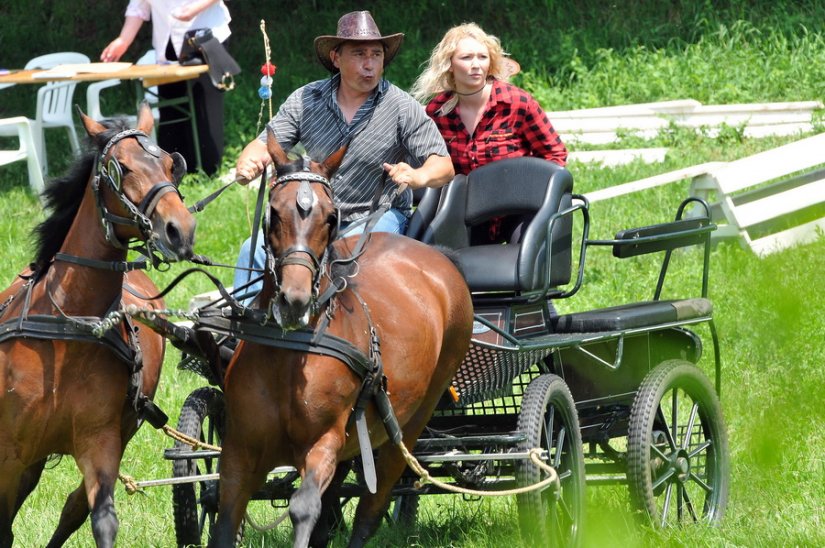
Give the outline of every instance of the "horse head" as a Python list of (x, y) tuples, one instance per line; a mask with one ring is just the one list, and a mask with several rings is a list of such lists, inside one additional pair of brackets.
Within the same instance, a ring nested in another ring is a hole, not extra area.
[(307, 325), (317, 296), (322, 274), (326, 266), (330, 245), (336, 236), (339, 222), (339, 214), (334, 202), (330, 179), (342, 162), (347, 147), (342, 147), (320, 163), (303, 158), (291, 162), (272, 132), (268, 130), (267, 148), (275, 166), (277, 178), (270, 188), (268, 220), (264, 230), (268, 257), (267, 270), (276, 287), (269, 306), (276, 321), (285, 329), (296, 329)]
[(156, 259), (155, 252), (159, 253), (163, 261), (175, 261), (192, 257), (196, 221), (184, 204), (177, 186), (186, 172), (186, 160), (177, 152), (170, 154), (159, 148), (148, 136), (152, 130), (154, 121), (149, 104), (144, 101), (139, 110), (136, 128), (119, 131), (113, 134), (111, 129), (80, 112), (79, 114), (86, 131), (100, 151), (95, 168), (93, 187), (106, 238), (114, 247), (127, 248), (131, 241), (141, 241), (149, 255)]

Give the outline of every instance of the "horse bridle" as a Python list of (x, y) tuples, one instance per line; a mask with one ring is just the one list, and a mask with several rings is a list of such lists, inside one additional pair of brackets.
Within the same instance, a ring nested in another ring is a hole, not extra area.
[[(171, 153), (176, 174), (175, 181), (160, 181), (155, 184), (137, 206), (128, 199), (122, 189), (123, 171), (119, 161), (113, 157), (106, 162), (106, 157), (114, 146), (123, 139), (134, 137), (145, 152), (157, 158), (165, 152), (152, 142), (146, 133), (136, 129), (130, 129), (119, 132), (110, 139), (103, 148), (96, 163), (93, 189), (104, 232), (107, 242), (119, 249), (129, 249), (129, 242), (122, 242), (115, 233), (115, 225), (134, 226), (140, 231), (146, 250), (151, 257), (157, 258), (154, 242), (158, 236), (153, 230), (150, 218), (162, 196), (169, 192), (175, 192), (182, 199), (178, 186), (182, 176), (186, 171), (185, 159), (177, 152)], [(101, 182), (105, 183), (104, 187), (109, 189), (128, 213), (130, 217), (124, 217), (111, 213), (106, 207), (101, 190)]]
[[(327, 245), (320, 259), (315, 252), (304, 244), (293, 245), (275, 257), (268, 243), (264, 246), (267, 260), (267, 270), (274, 280), (276, 298), (280, 291), (281, 282), (279, 272), (283, 266), (292, 265), (299, 265), (308, 269), (312, 277), (312, 294), (314, 304), (317, 300), (321, 279), (321, 275), (325, 270), (329, 255), (330, 245)], [(310, 183), (321, 184), (326, 194), (334, 203), (332, 186), (326, 177), (311, 172), (306, 168), (302, 171), (285, 174), (278, 177), (272, 186), (272, 192), (277, 192), (277, 188), (295, 180), (301, 183), (296, 196), (296, 206), (303, 215), (308, 215), (312, 208), (314, 194), (311, 188)], [(270, 208), (267, 208), (263, 221), (263, 230), (265, 237), (269, 233), (270, 217)], [(338, 223), (330, 239), (331, 244), (334, 239)], [(340, 216), (336, 209), (336, 218), (340, 221)], [(308, 258), (297, 256), (297, 254), (305, 254)], [(305, 160), (305, 166), (310, 164)]]

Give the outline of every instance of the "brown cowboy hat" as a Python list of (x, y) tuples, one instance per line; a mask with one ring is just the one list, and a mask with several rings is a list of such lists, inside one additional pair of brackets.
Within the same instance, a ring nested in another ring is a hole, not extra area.
[(330, 52), (344, 42), (349, 41), (377, 41), (382, 43), (385, 49), (384, 62), (384, 67), (388, 66), (396, 55), (404, 38), (404, 33), (398, 33), (386, 36), (382, 36), (369, 11), (357, 11), (345, 14), (339, 19), (335, 36), (327, 35), (317, 36), (314, 41), (317, 56), (322, 65), (331, 72), (337, 72), (338, 69), (334, 66), (330, 57)]

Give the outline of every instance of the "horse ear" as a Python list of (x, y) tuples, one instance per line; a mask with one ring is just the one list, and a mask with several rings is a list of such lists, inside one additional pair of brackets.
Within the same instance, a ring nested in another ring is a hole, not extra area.
[(288, 164), (289, 162), (287, 155), (278, 142), (273, 130), (267, 125), (267, 150), (273, 161), (276, 167)]
[(135, 128), (146, 134), (151, 134), (154, 124), (154, 118), (151, 107), (147, 100), (142, 100), (138, 112), (137, 127)]
[(324, 176), (328, 179), (338, 170), (342, 162), (347, 149), (347, 145), (344, 145), (325, 159), (320, 165), (320, 169), (323, 171)]
[(94, 137), (101, 132), (105, 131), (106, 128), (101, 124), (85, 114), (82, 111), (78, 105), (75, 105), (75, 108), (80, 119), (87, 133), (90, 137)]

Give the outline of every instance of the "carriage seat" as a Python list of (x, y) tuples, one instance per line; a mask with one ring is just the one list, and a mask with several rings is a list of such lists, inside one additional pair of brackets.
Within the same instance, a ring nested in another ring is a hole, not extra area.
[(557, 333), (582, 333), (612, 331), (621, 331), (671, 323), (676, 323), (711, 316), (713, 309), (711, 301), (703, 297), (679, 300), (663, 300), (642, 302), (555, 316), (549, 319), (553, 331)]
[[(475, 293), (494, 292), (512, 293), (517, 296), (569, 283), (571, 274), (572, 217), (567, 215), (554, 224), (551, 240), (552, 245), (549, 266), (546, 250), (547, 229), (553, 216), (571, 205), (573, 180), (569, 172), (556, 164), (539, 158), (523, 157), (496, 161), (474, 170), (467, 176), (459, 175), (442, 190), (438, 209), (431, 223), (423, 230), (421, 238), (425, 243), (444, 246), (453, 250), (471, 291)], [(528, 220), (516, 240), (501, 244), (471, 246), (471, 229), (495, 217), (507, 215), (527, 216)]]
[(405, 235), (411, 238), (421, 241), (425, 236), (434, 217), (439, 204), (442, 188), (422, 188), (413, 191), (413, 201), (415, 208), (408, 224)]

